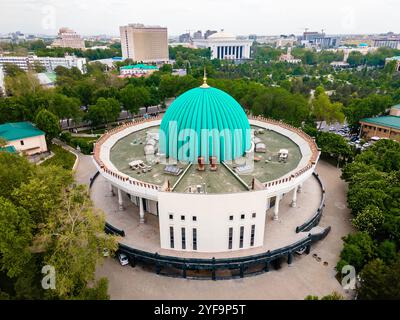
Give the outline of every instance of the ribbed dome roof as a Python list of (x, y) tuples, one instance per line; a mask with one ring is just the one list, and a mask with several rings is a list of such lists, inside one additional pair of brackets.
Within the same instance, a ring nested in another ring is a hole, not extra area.
[[(161, 123), (160, 132), (160, 152), (171, 158), (179, 160), (197, 162), (197, 156), (204, 156), (206, 163), (209, 156), (216, 156), (219, 161), (233, 160), (244, 155), (245, 151), (250, 149), (250, 126), (246, 115), (239, 103), (233, 97), (221, 90), (203, 85), (204, 86), (192, 89), (179, 96), (170, 106), (165, 114)], [(186, 149), (181, 146), (186, 144)], [(191, 151), (186, 150), (190, 148)]]
[(220, 31), (220, 32), (215, 33), (209, 36), (208, 39), (216, 39), (221, 40), (219, 39), (235, 40), (236, 38), (236, 36), (235, 35), (224, 31)]

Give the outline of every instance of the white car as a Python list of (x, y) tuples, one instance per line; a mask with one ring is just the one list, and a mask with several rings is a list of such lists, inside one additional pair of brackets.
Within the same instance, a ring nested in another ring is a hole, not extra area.
[(103, 255), (104, 257), (108, 257), (109, 256), (109, 252), (107, 248), (104, 248), (103, 251)]
[(124, 266), (128, 264), (129, 263), (129, 259), (128, 258), (125, 254), (121, 253), (118, 254), (118, 259), (121, 265)]

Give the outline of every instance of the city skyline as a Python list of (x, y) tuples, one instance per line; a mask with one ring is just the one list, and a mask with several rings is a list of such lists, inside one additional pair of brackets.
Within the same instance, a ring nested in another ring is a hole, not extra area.
[[(322, 7), (316, 0), (309, 0), (306, 4), (293, 1), (287, 1), (278, 5), (271, 1), (251, 0), (246, 2), (246, 6), (226, 0), (205, 0), (201, 2), (192, 1), (172, 0), (167, 3), (156, 0), (139, 3), (134, 3), (124, 0), (95, 1), (91, 0), (83, 2), (77, 1), (56, 1), (40, 0), (18, 1), (4, 0), (0, 14), (0, 33), (14, 32), (18, 30), (22, 32), (47, 35), (56, 35), (59, 28), (66, 26), (71, 28), (83, 35), (94, 35), (103, 34), (117, 36), (120, 25), (131, 23), (141, 23), (167, 27), (169, 36), (178, 35), (188, 31), (192, 32), (210, 29), (218, 30), (222, 29), (240, 35), (256, 34), (261, 35), (300, 34), (307, 28), (311, 31), (320, 31), (324, 29), (327, 34), (375, 34), (387, 32), (400, 32), (400, 23), (396, 16), (400, 5), (393, 0), (382, 0), (379, 5), (386, 10), (384, 15), (376, 15), (376, 7), (372, 0), (363, 1), (355, 0), (351, 2), (340, 0), (331, 5), (326, 4)], [(164, 13), (155, 18), (155, 11)], [(333, 14), (326, 15), (327, 11)]]

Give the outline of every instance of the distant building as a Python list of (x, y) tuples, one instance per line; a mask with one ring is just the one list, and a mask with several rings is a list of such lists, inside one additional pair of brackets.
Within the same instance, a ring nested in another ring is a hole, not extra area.
[(195, 40), (193, 42), (194, 45), (199, 48), (209, 48), (211, 51), (211, 58), (214, 59), (239, 60), (246, 59), (250, 59), (250, 48), (254, 40), (242, 39), (238, 39), (233, 35), (227, 32), (221, 31), (222, 32), (215, 33), (209, 36), (207, 39)]
[(114, 62), (120, 62), (123, 60), (122, 57), (112, 57), (114, 58), (109, 58), (103, 59), (93, 60), (88, 63), (91, 64), (92, 64), (97, 62), (102, 64), (105, 65), (107, 70), (115, 68)]
[(45, 133), (35, 127), (32, 123), (28, 122), (17, 122), (15, 123), (7, 123), (0, 125), (0, 137), (7, 141), (6, 147), (6, 151), (15, 152), (22, 152), (28, 155), (32, 155), (42, 153), (48, 151), (47, 146), (45, 138)]
[(37, 73), (37, 75), (36, 75), (42, 87), (51, 88), (55, 86), (56, 79), (56, 75), (55, 72), (47, 72), (43, 73)]
[(125, 77), (135, 77), (148, 76), (154, 72), (159, 70), (157, 66), (152, 65), (140, 64), (135, 64), (137, 65), (132, 65), (124, 66), (120, 68), (120, 76)]
[(193, 37), (193, 39), (203, 39), (202, 31), (200, 30), (196, 31), (198, 32), (194, 32)]
[(23, 70), (27, 71), (29, 70), (33, 70), (36, 64), (42, 65), (46, 70), (48, 72), (53, 72), (57, 66), (61, 66), (69, 69), (75, 67), (79, 69), (82, 73), (86, 72), (86, 58), (79, 58), (75, 56), (55, 57), (38, 57), (34, 55), (30, 55), (28, 56), (0, 56), (0, 68), (3, 68), (4, 64), (8, 63), (16, 65)]
[(185, 69), (173, 69), (171, 74), (174, 76), (186, 76), (187, 74), (187, 70)]
[(332, 36), (328, 36), (327, 37), (325, 33), (311, 32), (304, 32), (302, 38), (301, 37), (301, 42), (305, 47), (310, 48), (321, 49), (334, 48), (339, 46), (340, 42), (340, 38)]
[(190, 33), (183, 33), (185, 34), (181, 34), (179, 37), (179, 42), (183, 43), (187, 43), (191, 42), (192, 38), (191, 39)]
[(146, 26), (142, 24), (129, 24), (128, 26), (120, 26), (121, 44), (123, 59), (132, 59), (133, 61), (152, 62), (164, 62), (169, 60), (168, 41), (167, 28), (156, 26)]
[(61, 28), (58, 34), (58, 38), (53, 42), (51, 46), (54, 47), (72, 48), (77, 49), (85, 49), (85, 43), (81, 36), (79, 35), (74, 31), (68, 28)]
[(347, 68), (351, 67), (350, 66), (350, 64), (344, 61), (334, 61), (330, 63), (331, 66), (338, 69)]
[(361, 136), (364, 138), (378, 137), (381, 138), (387, 138), (400, 141), (400, 105), (396, 105), (391, 108), (389, 116), (384, 116), (369, 118), (365, 118), (360, 120), (361, 128)]
[(286, 54), (282, 54), (279, 58), (280, 63), (281, 62), (285, 62), (293, 64), (296, 64), (301, 63), (301, 59), (297, 59), (292, 56), (291, 51), (291, 47), (288, 47), (287, 52)]
[(385, 65), (390, 62), (395, 61), (396, 63), (396, 71), (400, 72), (400, 56), (393, 56), (395, 57), (386, 58), (385, 61)]
[(400, 37), (386, 37), (384, 38), (380, 38), (374, 39), (374, 46), (377, 47), (385, 47), (395, 49), (400, 49)]
[(287, 46), (292, 47), (297, 43), (297, 39), (295, 35), (285, 36), (286, 35), (281, 35), (276, 41), (276, 47), (285, 47)]

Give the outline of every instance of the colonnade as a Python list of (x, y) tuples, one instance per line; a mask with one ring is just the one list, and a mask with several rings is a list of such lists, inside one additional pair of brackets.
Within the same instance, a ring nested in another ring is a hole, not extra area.
[[(145, 222), (145, 218), (144, 217), (145, 213), (143, 201), (145, 201), (145, 199), (140, 197), (138, 197), (139, 207), (139, 221), (141, 224)], [(122, 194), (123, 191), (119, 188), (117, 188), (118, 202), (118, 207), (119, 211), (123, 211), (125, 209), (124, 206)], [(114, 187), (111, 183), (109, 183), (109, 187), (110, 193), (111, 196), (115, 196)]]
[[(273, 211), (273, 220), (279, 220), (279, 216), (280, 202), (283, 197), (284, 194), (278, 194), (275, 198), (275, 203)], [(297, 194), (302, 192), (302, 183), (300, 184), (295, 186), (292, 191), (292, 199), (291, 204), (290, 204), (293, 208), (297, 206)], [(267, 208), (270, 208), (270, 202), (271, 198), (268, 198), (267, 201)]]

